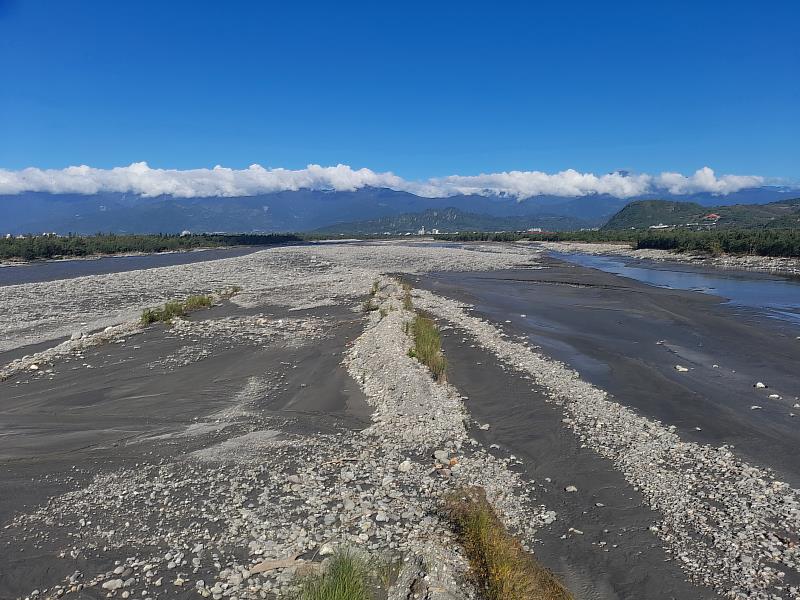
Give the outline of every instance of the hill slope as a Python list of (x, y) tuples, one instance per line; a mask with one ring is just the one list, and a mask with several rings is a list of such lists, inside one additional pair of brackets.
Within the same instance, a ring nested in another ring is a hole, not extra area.
[(645, 200), (632, 202), (617, 213), (604, 225), (602, 229), (641, 229), (661, 224), (673, 226), (749, 227), (794, 228), (800, 227), (800, 198), (763, 204), (744, 204), (720, 206), (704, 206), (691, 202), (679, 202), (663, 200)]
[(423, 227), (426, 231), (437, 228), (440, 232), (473, 231), (517, 231), (535, 227), (553, 231), (594, 226), (597, 221), (586, 221), (572, 217), (555, 215), (499, 216), (466, 212), (454, 207), (448, 207), (440, 210), (431, 209), (420, 212), (384, 217), (377, 219), (336, 224), (316, 229), (320, 233), (363, 235), (389, 233), (394, 234), (415, 233)]

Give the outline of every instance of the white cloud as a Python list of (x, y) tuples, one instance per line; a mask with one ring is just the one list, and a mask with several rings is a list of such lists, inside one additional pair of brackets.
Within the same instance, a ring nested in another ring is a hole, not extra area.
[(68, 167), (62, 170), (30, 168), (16, 171), (0, 169), (0, 194), (17, 194), (28, 191), (89, 194), (100, 192), (126, 192), (147, 196), (202, 197), (213, 196), (234, 197), (300, 189), (352, 191), (367, 187), (378, 187), (410, 192), (425, 197), (444, 197), (460, 194), (505, 195), (521, 199), (542, 195), (575, 197), (596, 194), (609, 194), (623, 199), (649, 193), (668, 192), (675, 194), (706, 192), (723, 195), (742, 189), (762, 185), (765, 179), (759, 176), (717, 175), (707, 166), (689, 176), (667, 172), (657, 175), (612, 173), (599, 176), (570, 169), (552, 174), (536, 171), (515, 171), (467, 176), (455, 175), (423, 181), (410, 181), (388, 172), (377, 172), (364, 168), (355, 170), (343, 164), (332, 167), (310, 165), (305, 169), (291, 170), (253, 165), (246, 169), (236, 170), (219, 166), (209, 169), (155, 169), (140, 161), (124, 168), (98, 169), (85, 166)]

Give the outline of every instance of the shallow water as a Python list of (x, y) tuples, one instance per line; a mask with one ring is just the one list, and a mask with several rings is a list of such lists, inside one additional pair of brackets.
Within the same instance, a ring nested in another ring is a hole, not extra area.
[(800, 325), (800, 281), (754, 272), (716, 270), (712, 272), (674, 263), (648, 263), (640, 260), (611, 256), (553, 252), (553, 257), (586, 267), (593, 268), (640, 281), (658, 287), (695, 291), (725, 298), (728, 305), (752, 309), (762, 315)]
[(87, 259), (39, 261), (18, 265), (0, 267), (0, 286), (59, 280), (91, 275), (97, 275), (193, 263), (210, 260), (229, 258), (246, 255), (268, 247), (241, 247), (197, 250), (182, 252), (174, 252), (140, 255), (124, 255)]

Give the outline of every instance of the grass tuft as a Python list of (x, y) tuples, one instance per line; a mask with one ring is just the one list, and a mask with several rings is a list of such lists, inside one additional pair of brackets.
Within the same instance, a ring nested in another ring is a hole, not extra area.
[(362, 308), (363, 312), (371, 312), (375, 311), (379, 309), (378, 305), (374, 302), (372, 298), (369, 298), (362, 303)]
[(238, 294), (238, 293), (242, 291), (242, 286), (234, 285), (223, 289), (218, 292), (218, 296), (223, 300), (227, 300)]
[(444, 381), (447, 363), (441, 349), (441, 339), (439, 331), (434, 321), (418, 314), (408, 327), (407, 332), (409, 330), (415, 346), (409, 350), (409, 355), (428, 367), (436, 381)]
[(486, 600), (573, 600), (572, 595), (551, 572), (537, 562), (533, 556), (525, 551), (518, 540), (509, 534), (494, 512), (482, 488), (472, 487), (452, 493), (444, 498), (444, 514), (453, 526), (471, 566), (471, 574)]
[(402, 283), (403, 295), (403, 308), (406, 310), (413, 310), (413, 303), (411, 293), (412, 286), (407, 283)]
[(349, 549), (339, 549), (333, 555), (324, 573), (307, 576), (301, 583), (295, 600), (369, 600), (373, 597), (370, 590), (370, 580), (373, 575), (372, 571), (365, 557)]
[(172, 301), (165, 303), (162, 307), (150, 308), (146, 308), (142, 313), (140, 321), (142, 325), (149, 325), (156, 322), (167, 322), (177, 317), (185, 317), (188, 312), (202, 308), (209, 308), (213, 303), (211, 295), (195, 295), (189, 297), (183, 301)]

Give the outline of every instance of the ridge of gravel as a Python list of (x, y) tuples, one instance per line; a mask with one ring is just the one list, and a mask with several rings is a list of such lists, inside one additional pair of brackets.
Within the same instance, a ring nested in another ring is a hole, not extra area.
[(646, 418), (614, 401), (606, 392), (582, 380), (577, 372), (521, 343), (512, 340), (494, 324), (470, 314), (468, 306), (423, 290), (414, 290), (414, 300), (418, 306), (468, 333), (484, 348), (514, 370), (530, 377), (545, 390), (549, 400), (564, 410), (564, 426), (574, 431), (582, 442), (602, 456), (610, 459), (630, 483), (642, 492), (648, 504), (663, 515), (662, 521), (651, 528), (693, 581), (712, 587), (727, 597), (760, 599), (800, 598), (800, 590), (797, 586), (800, 574), (800, 492), (775, 478), (769, 470), (749, 465), (724, 446), (718, 448), (684, 441), (675, 433), (675, 428)]
[(245, 288), (233, 300), (244, 307), (261, 305), (267, 298), (270, 304), (300, 309), (332, 305), (353, 299), (364, 292), (365, 283), (378, 274), (396, 272), (417, 273), (433, 271), (487, 270), (526, 264), (539, 253), (531, 249), (492, 245), (474, 246), (469, 249), (445, 248), (426, 243), (373, 242), (368, 244), (291, 246), (272, 248), (237, 257), (180, 265), (0, 287), (0, 352), (26, 345), (52, 340), (136, 320), (144, 308), (182, 299), (194, 294), (211, 293), (233, 286)]

